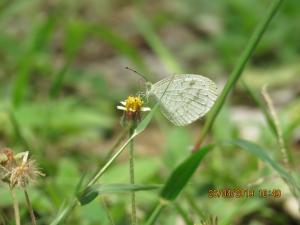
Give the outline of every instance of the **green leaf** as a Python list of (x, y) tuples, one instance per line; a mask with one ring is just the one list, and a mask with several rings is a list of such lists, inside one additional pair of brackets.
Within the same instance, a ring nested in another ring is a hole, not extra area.
[(140, 68), (144, 71), (147, 71), (147, 69), (144, 62), (137, 49), (129, 42), (118, 34), (113, 31), (111, 27), (108, 27), (102, 24), (103, 25), (92, 26), (90, 27), (92, 35), (95, 35), (100, 38), (104, 41), (109, 44), (121, 53), (127, 57)]
[[(146, 183), (159, 172), (158, 170), (161, 164), (160, 159), (159, 157), (151, 157), (149, 156), (145, 158), (144, 157), (140, 158), (139, 157), (135, 158), (135, 179), (139, 181), (141, 183)], [(101, 178), (101, 182), (104, 183), (127, 183), (130, 179), (128, 171), (128, 163), (129, 162), (125, 161), (123, 162), (119, 162), (114, 166), (107, 170)]]
[(63, 86), (63, 82), (65, 77), (67, 74), (69, 69), (80, 49), (81, 48), (86, 36), (87, 30), (83, 24), (77, 21), (73, 21), (72, 23), (68, 24), (66, 28), (65, 27), (66, 33), (65, 42), (64, 44), (65, 62), (63, 65), (55, 75), (50, 88), (49, 97), (54, 98), (58, 96)]
[(249, 60), (259, 42), (263, 36), (269, 24), (274, 16), (278, 10), (283, 0), (277, 0), (271, 3), (269, 8), (266, 12), (265, 16), (257, 26), (249, 40), (244, 50), (239, 58), (224, 87), (217, 100), (212, 108), (208, 114), (203, 128), (201, 132), (201, 135), (198, 140), (196, 144), (196, 148), (201, 145), (201, 144), (213, 125), (215, 120), (224, 104), (226, 99), (231, 91), (234, 89), (237, 82), (241, 76), (247, 63)]
[(133, 134), (133, 136), (135, 136), (140, 133), (144, 131), (149, 124), (153, 117), (155, 112), (157, 109), (159, 105), (159, 103), (156, 103), (156, 104), (150, 112), (138, 125), (135, 130)]
[(60, 224), (63, 219), (69, 214), (76, 205), (76, 201), (75, 201), (76, 199), (75, 198), (72, 202), (64, 203), (60, 209), (59, 209), (58, 213), (50, 224), (51, 225), (56, 225)]
[(52, 32), (56, 24), (57, 20), (53, 17), (49, 17), (47, 20), (40, 25), (29, 40), (29, 46), (27, 52), (23, 54), (19, 60), (18, 65), (18, 69), (13, 86), (12, 93), (12, 100), (14, 106), (19, 106), (20, 102), (21, 104), (25, 95), (25, 94), (29, 87), (29, 80), (34, 63), (36, 55), (46, 46), (53, 32)]
[(237, 146), (238, 146), (249, 153), (254, 155), (263, 161), (269, 164), (275, 170), (279, 173), (281, 177), (288, 179), (290, 179), (290, 175), (289, 174), (281, 165), (271, 158), (265, 149), (254, 143), (246, 140), (242, 140), (241, 139), (229, 142)]
[(88, 183), (88, 186), (94, 185), (97, 181), (111, 165), (119, 155), (123, 152), (126, 147), (130, 142), (132, 140), (140, 133), (144, 131), (150, 122), (153, 116), (159, 105), (159, 103), (156, 103), (156, 104), (149, 114), (139, 123), (137, 127), (134, 131), (133, 133), (127, 140), (119, 149), (107, 162), (96, 174), (92, 180)]
[(82, 205), (85, 205), (89, 203), (97, 197), (98, 195), (110, 193), (116, 193), (133, 192), (151, 190), (157, 189), (161, 186), (159, 185), (152, 185), (132, 184), (97, 184), (89, 187), (81, 193), (79, 194), (78, 199)]
[(170, 201), (174, 200), (182, 190), (185, 186), (198, 167), (204, 157), (208, 152), (208, 151), (212, 149), (212, 145), (208, 145), (210, 146), (205, 146), (200, 149), (192, 154), (185, 160), (174, 170), (164, 186), (160, 195), (163, 198)]
[(254, 91), (246, 82), (242, 82), (244, 87), (248, 93), (249, 95), (258, 107), (260, 108), (264, 115), (267, 122), (273, 133), (276, 137), (277, 130), (276, 132), (276, 127), (271, 115), (268, 110), (266, 106), (265, 102), (263, 102), (256, 92), (258, 91)]
[(172, 54), (161, 40), (158, 35), (156, 35), (154, 30), (152, 28), (150, 23), (143, 15), (139, 14), (138, 13), (134, 21), (134, 22), (146, 41), (164, 64), (170, 73), (174, 73), (174, 71), (177, 73), (181, 72), (182, 70), (179, 64), (175, 59)]

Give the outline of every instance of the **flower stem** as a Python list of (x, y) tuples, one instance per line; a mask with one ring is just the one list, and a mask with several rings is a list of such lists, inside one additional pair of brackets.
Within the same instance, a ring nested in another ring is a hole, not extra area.
[(30, 203), (30, 199), (27, 191), (24, 187), (24, 192), (26, 200), (27, 205), (30, 213), (31, 221), (32, 225), (36, 225), (37, 223), (36, 224), (36, 219), (34, 213), (31, 202)]
[[(119, 149), (118, 151), (114, 153), (111, 157), (96, 173), (88, 183), (85, 187), (85, 189), (95, 184), (104, 173), (111, 165), (121, 153), (125, 150), (127, 146), (130, 142), (138, 133), (136, 131)], [(77, 198), (74, 198), (66, 205), (62, 211), (63, 211), (63, 213), (59, 213), (56, 217), (51, 223), (50, 225), (57, 225), (63, 222), (66, 218), (73, 210), (78, 204)], [(123, 138), (122, 134), (119, 138)], [(120, 140), (116, 141), (119, 143)]]
[[(129, 151), (130, 169), (130, 183), (133, 184), (135, 183), (134, 163), (134, 140), (132, 139), (129, 144)], [(131, 225), (135, 225), (137, 224), (136, 211), (135, 194), (135, 192), (132, 192), (131, 195), (131, 204), (132, 208), (131, 215)], [(129, 137), (131, 137), (134, 131), (134, 126), (130, 129), (129, 133)]]
[(163, 204), (160, 202), (161, 203), (157, 204), (155, 208), (152, 212), (146, 223), (146, 225), (151, 225), (155, 223), (160, 214), (163, 210), (165, 208), (165, 204)]
[(132, 135), (120, 148), (101, 168), (101, 169), (96, 172), (98, 173), (96, 173), (88, 184), (87, 187), (89, 187), (97, 182), (98, 180), (111, 165), (118, 156), (123, 152), (126, 147), (130, 142), (137, 134), (138, 133), (133, 133)]
[(20, 220), (19, 206), (15, 191), (11, 188), (10, 189), (10, 190), (12, 197), (14, 209), (15, 221), (16, 225), (21, 225)]
[(113, 218), (110, 212), (107, 204), (105, 199), (103, 195), (101, 195), (101, 199), (102, 205), (107, 215), (110, 225), (115, 225)]
[(195, 151), (199, 150), (203, 142), (211, 128), (224, 103), (230, 92), (234, 87), (241, 75), (246, 65), (266, 30), (269, 24), (274, 16), (278, 10), (283, 0), (274, 0), (271, 5), (269, 9), (266, 13), (265, 18), (263, 18), (261, 22), (256, 28), (254, 32), (250, 38), (249, 41), (241, 55), (237, 63), (229, 77), (228, 81), (227, 81), (225, 86), (213, 107), (208, 115), (203, 128), (202, 133), (198, 140), (194, 146), (193, 150)]

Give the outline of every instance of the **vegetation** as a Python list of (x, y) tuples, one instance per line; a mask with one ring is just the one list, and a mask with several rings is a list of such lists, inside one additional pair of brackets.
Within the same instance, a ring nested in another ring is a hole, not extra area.
[[(299, 206), (300, 202), (299, 152), (300, 103), (299, 98), (299, 66), (300, 38), (298, 28), (300, 2), (278, 0), (182, 1), (178, 0), (153, 2), (137, 1), (74, 1), (36, 0), (18, 1), (2, 0), (0, 4), (0, 88), (0, 134), (2, 150), (0, 154), (0, 224), (73, 224), (165, 224), (225, 225), (230, 224), (300, 224)], [(145, 80), (125, 68), (133, 68), (154, 82), (173, 74), (184, 73), (203, 74), (216, 82), (219, 88), (219, 97), (207, 116), (189, 126), (176, 127), (166, 120), (159, 111), (159, 104), (149, 99), (128, 98), (135, 108), (130, 114), (117, 110), (120, 100), (146, 92)], [(141, 107), (151, 107), (151, 112), (140, 112)]]

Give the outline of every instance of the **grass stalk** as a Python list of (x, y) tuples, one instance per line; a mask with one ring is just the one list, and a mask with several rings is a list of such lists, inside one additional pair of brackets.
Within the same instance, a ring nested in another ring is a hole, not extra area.
[[(129, 151), (130, 171), (130, 183), (133, 184), (135, 183), (135, 179), (134, 164), (134, 140), (132, 139), (129, 144)], [(135, 197), (136, 199), (135, 192), (132, 192), (131, 195), (131, 223), (132, 225), (136, 225), (137, 224), (136, 211), (136, 204)], [(133, 135), (134, 129), (135, 128), (131, 128), (129, 132), (129, 138)]]
[(15, 189), (10, 188), (10, 190), (12, 197), (14, 210), (15, 220), (15, 224), (17, 225), (21, 225), (20, 218), (19, 204), (17, 199), (16, 194), (14, 190)]
[(32, 206), (27, 190), (24, 188), (24, 192), (27, 205), (30, 213), (31, 221), (32, 225), (37, 225), (36, 220)]
[(186, 193), (186, 197), (187, 201), (191, 207), (195, 212), (197, 215), (201, 220), (205, 220), (206, 218), (205, 214), (202, 211), (198, 206), (195, 200), (196, 200), (190, 193)]
[(90, 186), (96, 183), (97, 181), (111, 165), (119, 155), (123, 152), (125, 148), (131, 141), (135, 135), (132, 136), (127, 140), (117, 152), (110, 158), (107, 162), (96, 174), (93, 178), (88, 184), (87, 186)]
[(162, 212), (166, 205), (161, 202), (159, 202), (159, 205), (158, 203), (152, 212), (145, 225), (150, 225), (154, 224), (157, 219), (159, 216), (161, 212)]
[[(98, 180), (105, 172), (111, 165), (116, 159), (125, 149), (130, 142), (139, 134), (143, 132), (149, 124), (159, 106), (159, 103), (156, 103), (156, 104), (152, 109), (150, 113), (135, 127), (134, 125), (134, 130), (132, 126), (132, 130), (131, 135), (126, 141), (112, 157), (108, 160), (104, 166), (100, 168), (87, 184), (84, 189), (87, 189), (96, 183)], [(77, 198), (75, 198), (67, 204), (64, 208), (56, 217), (51, 224), (52, 225), (57, 225), (61, 223), (71, 212), (76, 206), (79, 202), (78, 203)], [(172, 80), (171, 80), (164, 91), (163, 96), (171, 83)], [(159, 207), (158, 212), (157, 210), (157, 215), (159, 215), (160, 209), (161, 211), (163, 207)], [(166, 202), (166, 199), (162, 201)]]
[(199, 149), (211, 128), (215, 120), (231, 90), (234, 88), (244, 69), (251, 56), (266, 30), (269, 24), (274, 16), (278, 10), (283, 1), (284, 0), (276, 0), (272, 2), (272, 3), (265, 16), (260, 23), (254, 31), (248, 42), (237, 63), (229, 77), (228, 81), (227, 81), (225, 86), (213, 107), (208, 115), (204, 125), (203, 131), (198, 140), (194, 146), (193, 150), (196, 151)]
[(176, 202), (177, 203), (174, 203), (175, 208), (179, 214), (180, 214), (186, 225), (192, 225), (194, 224), (187, 212), (185, 211), (181, 205)]
[(109, 210), (105, 197), (102, 195), (101, 196), (101, 202), (104, 209), (107, 215), (110, 225), (115, 225), (113, 218)]
[[(203, 130), (201, 135), (200, 135), (193, 148), (194, 154), (200, 149), (200, 147), (208, 134), (215, 120), (224, 104), (226, 99), (231, 91), (235, 86), (243, 71), (246, 65), (266, 30), (272, 19), (278, 10), (280, 6), (283, 2), (283, 0), (274, 0), (271, 4), (264, 17), (255, 29), (239, 59), (230, 76), (225, 86), (213, 107), (208, 116), (205, 122)], [(170, 176), (170, 180), (182, 167), (187, 167), (188, 170), (185, 175), (188, 178), (183, 177), (184, 183), (181, 185), (174, 186), (172, 191), (171, 200), (175, 200), (180, 192), (183, 190), (191, 176), (195, 172), (196, 168), (190, 168), (186, 165), (180, 164), (173, 172)], [(149, 225), (154, 224), (159, 216), (163, 209), (163, 208), (159, 202), (146, 224)], [(167, 189), (169, 191), (168, 187), (169, 183), (167, 182), (163, 189)], [(164, 197), (169, 195), (167, 193), (163, 192)], [(201, 163), (201, 159), (197, 162), (198, 166)]]
[(121, 134), (117, 137), (117, 140), (113, 145), (108, 151), (108, 152), (103, 161), (103, 162), (107, 162), (113, 155), (115, 151), (117, 148), (125, 138), (127, 136), (128, 132), (128, 130), (126, 129), (124, 129)]
[(258, 96), (257, 92), (250, 87), (246, 82), (242, 80), (242, 83), (245, 89), (249, 95), (250, 97), (253, 101), (260, 109), (264, 115), (265, 118), (271, 130), (275, 136), (277, 136), (276, 132), (276, 128), (274, 122), (270, 113), (265, 105), (265, 102)]
[[(125, 148), (129, 143), (131, 139), (128, 139), (117, 152), (110, 157), (107, 161), (95, 174), (85, 188), (91, 186), (97, 182), (99, 178), (103, 175), (106, 170), (114, 161), (124, 150)], [(55, 225), (59, 224), (64, 220), (78, 204), (79, 203), (75, 197), (74, 199), (67, 204), (62, 213), (58, 216), (54, 220), (51, 224), (51, 225)], [(122, 133), (119, 137), (117, 141), (114, 145), (114, 147), (117, 147), (123, 139), (124, 137), (124, 133)], [(109, 152), (110, 155), (114, 150), (113, 147)], [(127, 134), (126, 131), (125, 134)]]
[(279, 148), (283, 158), (283, 161), (285, 168), (290, 169), (290, 165), (289, 158), (287, 152), (287, 151), (283, 137), (282, 131), (278, 117), (272, 100), (270, 96), (267, 91), (267, 87), (265, 86), (263, 86), (262, 90), (262, 94), (266, 102), (271, 116), (274, 122), (276, 133), (277, 139), (279, 146)]
[(25, 138), (22, 131), (21, 127), (18, 120), (17, 119), (13, 111), (14, 110), (9, 110), (11, 111), (8, 111), (9, 116), (11, 124), (12, 124), (14, 131), (15, 135), (17, 139), (22, 145), (25, 149), (32, 149), (30, 150), (36, 149), (31, 146), (30, 146), (28, 142)]

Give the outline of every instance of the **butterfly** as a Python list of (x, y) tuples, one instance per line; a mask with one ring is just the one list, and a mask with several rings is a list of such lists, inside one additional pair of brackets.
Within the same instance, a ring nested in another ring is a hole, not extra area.
[[(153, 84), (147, 81), (146, 98), (152, 97), (159, 102), (162, 114), (172, 123), (177, 126), (184, 126), (189, 124), (204, 116), (212, 107), (218, 96), (217, 87), (215, 83), (207, 77), (195, 74), (177, 74), (179, 75), (174, 75), (161, 80)], [(145, 76), (130, 68), (126, 67), (127, 68), (147, 80)]]
[(154, 97), (154, 99), (160, 103), (160, 109), (163, 115), (176, 126), (184, 126), (189, 124), (204, 116), (211, 108), (218, 97), (216, 84), (213, 81), (206, 77), (200, 75), (192, 74), (179, 74), (164, 79), (157, 82), (153, 84), (150, 84), (148, 89), (146, 92), (146, 97)]

